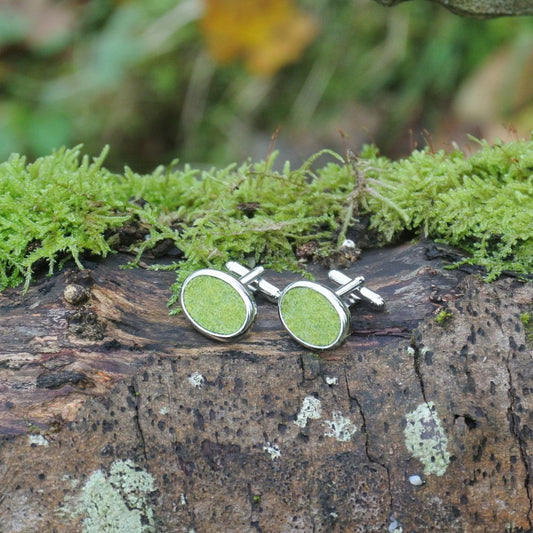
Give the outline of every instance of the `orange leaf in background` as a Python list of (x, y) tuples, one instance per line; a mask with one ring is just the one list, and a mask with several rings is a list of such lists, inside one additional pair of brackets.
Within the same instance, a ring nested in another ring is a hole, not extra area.
[(286, 64), (298, 59), (306, 46), (316, 36), (316, 24), (311, 17), (297, 9), (292, 0), (207, 0), (205, 13), (201, 22), (203, 34), (209, 50), (216, 60), (223, 63), (242, 57), (250, 71), (257, 74), (270, 75)]

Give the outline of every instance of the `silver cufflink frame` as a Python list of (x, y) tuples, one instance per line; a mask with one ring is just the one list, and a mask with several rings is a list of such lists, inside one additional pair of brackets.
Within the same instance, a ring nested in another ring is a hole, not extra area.
[(329, 271), (329, 279), (340, 287), (332, 289), (320, 283), (302, 280), (291, 283), (281, 291), (272, 284), (260, 277), (264, 270), (263, 266), (250, 269), (233, 261), (226, 263), (227, 272), (211, 269), (199, 270), (187, 277), (182, 286), (180, 296), (180, 305), (186, 317), (197, 330), (204, 335), (219, 341), (228, 341), (238, 338), (247, 332), (255, 320), (257, 309), (253, 294), (260, 291), (271, 303), (277, 303), (279, 318), (291, 337), (302, 345), (313, 350), (327, 350), (342, 344), (350, 332), (351, 315), (350, 307), (361, 301), (366, 301), (379, 310), (386, 305), (380, 295), (363, 286), (365, 277), (360, 276), (353, 279), (336, 270)]
[[(180, 305), (186, 317), (199, 332), (208, 337), (221, 341), (230, 341), (246, 333), (254, 322), (257, 312), (257, 306), (247, 286), (249, 282), (262, 273), (263, 269), (259, 268), (250, 272), (242, 278), (238, 279), (228, 273), (213, 269), (205, 269), (199, 270), (187, 277), (182, 286), (180, 294)], [(213, 284), (214, 279), (219, 288), (224, 287), (225, 294), (233, 294), (232, 306), (239, 309), (240, 315), (237, 320), (232, 323), (224, 325), (223, 321), (216, 318), (217, 308), (206, 312), (206, 306), (198, 305), (197, 298), (212, 296), (206, 293), (198, 295), (196, 291), (200, 290), (208, 283)]]

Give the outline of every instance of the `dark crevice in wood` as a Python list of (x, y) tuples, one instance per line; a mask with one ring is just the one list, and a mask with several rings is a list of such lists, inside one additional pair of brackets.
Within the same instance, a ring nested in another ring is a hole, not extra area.
[(139, 439), (141, 446), (142, 454), (145, 461), (148, 461), (147, 444), (141, 422), (141, 404), (142, 398), (140, 390), (138, 384), (137, 379), (135, 376), (131, 378), (129, 389), (130, 394), (133, 395), (134, 399), (133, 405), (134, 407), (134, 413), (133, 418), (135, 426)]
[(361, 431), (364, 436), (364, 446), (365, 454), (369, 463), (373, 464), (385, 471), (387, 483), (387, 488), (389, 503), (389, 514), (391, 517), (394, 513), (394, 502), (390, 471), (388, 466), (383, 462), (379, 461), (370, 450), (370, 437), (365, 414), (361, 404), (357, 397), (350, 389), (348, 378), (345, 370), (344, 373), (344, 380), (348, 397), (356, 405), (362, 421)]
[(427, 401), (425, 388), (424, 381), (421, 369), (421, 348), (416, 341), (415, 338), (412, 338), (410, 346), (413, 351), (413, 364), (414, 372), (418, 381), (423, 399), (426, 404), (428, 403)]
[(509, 405), (507, 410), (509, 423), (510, 431), (516, 440), (524, 470), (524, 486), (529, 502), (529, 507), (525, 517), (528, 521), (530, 530), (533, 531), (533, 496), (531, 490), (531, 459), (528, 455), (527, 450), (527, 445), (520, 431), (520, 419), (517, 413), (517, 400), (512, 371), (510, 367), (510, 359), (513, 353), (512, 350), (506, 359), (506, 368), (508, 375), (508, 389)]

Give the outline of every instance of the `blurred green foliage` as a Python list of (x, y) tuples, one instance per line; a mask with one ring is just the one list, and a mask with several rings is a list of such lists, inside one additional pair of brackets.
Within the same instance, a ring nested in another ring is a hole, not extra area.
[[(266, 156), (270, 135), (281, 125), (280, 146), (284, 157), (290, 157), (295, 144), (305, 144), (315, 133), (323, 145), (331, 146), (320, 132), (333, 128), (332, 136), (349, 121), (355, 131), (369, 130), (368, 135), (386, 151), (404, 141), (408, 128), (433, 130), (447, 116), (454, 93), (469, 75), (504, 47), (532, 49), (533, 18), (506, 18), (483, 21), (460, 18), (425, 0), (389, 9), (365, 0), (301, 0), (298, 7), (314, 16), (320, 25), (318, 35), (297, 62), (268, 77), (253, 76), (239, 63), (217, 65), (207, 53), (198, 21), (202, 15), (202, 3), (197, 0), (98, 0), (70, 2), (20, 0), (0, 5), (0, 160), (14, 152), (26, 153), (31, 159), (61, 146), (83, 142), (89, 152), (98, 152), (106, 142), (113, 146), (109, 167), (120, 170), (125, 162), (144, 172), (176, 157), (186, 161), (225, 164), (232, 161)], [(350, 105), (358, 110), (346, 119)], [(288, 144), (289, 154), (284, 154), (282, 143)], [(314, 144), (305, 155), (320, 148)]]

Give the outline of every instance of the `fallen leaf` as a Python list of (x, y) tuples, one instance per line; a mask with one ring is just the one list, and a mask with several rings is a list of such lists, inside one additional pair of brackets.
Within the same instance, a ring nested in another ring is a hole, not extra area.
[(292, 0), (207, 0), (205, 13), (201, 21), (201, 28), (208, 48), (213, 57), (220, 63), (226, 63), (241, 58), (249, 70), (254, 73), (268, 76), (273, 74), (284, 65), (296, 61), (316, 34), (317, 26), (313, 18), (307, 14), (297, 9)]

